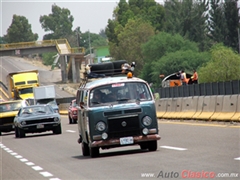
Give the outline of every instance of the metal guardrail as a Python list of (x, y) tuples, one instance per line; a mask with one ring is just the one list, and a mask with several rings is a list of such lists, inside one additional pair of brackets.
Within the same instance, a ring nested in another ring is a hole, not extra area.
[(56, 44), (55, 40), (43, 40), (45, 41), (41, 41), (25, 42), (14, 43), (6, 44), (0, 44), (0, 50), (4, 50), (19, 49), (23, 48), (36, 47), (54, 46), (56, 45)]
[(80, 53), (84, 54), (85, 52), (85, 48), (81, 47), (77, 48), (71, 48), (69, 43), (68, 43), (67, 39), (58, 39), (56, 40), (46, 40), (40, 41), (24, 42), (14, 43), (4, 44), (0, 44), (0, 51), (3, 50), (8, 50), (21, 49), (26, 48), (41, 47), (52, 46), (56, 46), (57, 49), (60, 54), (61, 52), (57, 45), (60, 44), (66, 44), (68, 49), (69, 49), (69, 52), (74, 53)]
[(221, 95), (227, 95), (240, 94), (240, 80), (232, 80), (234, 81), (219, 82), (211, 83), (207, 83), (195, 84), (179, 86), (171, 87), (167, 87), (156, 89), (155, 88), (155, 92), (159, 93), (161, 99), (162, 98), (174, 98), (181, 97), (198, 96), (202, 96)]

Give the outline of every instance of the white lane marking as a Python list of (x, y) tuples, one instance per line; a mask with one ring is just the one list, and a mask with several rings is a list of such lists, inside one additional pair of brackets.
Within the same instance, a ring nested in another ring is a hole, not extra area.
[(77, 131), (70, 130), (66, 130), (66, 132), (75, 133)]
[[(35, 165), (34, 163), (30, 162), (28, 162), (28, 160), (24, 158), (20, 155), (19, 155), (11, 150), (5, 146), (0, 142), (0, 147), (2, 148), (6, 148), (3, 150), (5, 150), (10, 153), (10, 154), (15, 156), (17, 158), (22, 162), (25, 162), (26, 165), (31, 166), (33, 167), (31, 168), (37, 171), (43, 170), (44, 169), (39, 166), (32, 166)], [(52, 177), (53, 175), (51, 173), (47, 172), (38, 172), (45, 177)], [(60, 180), (62, 179), (56, 178), (51, 178), (48, 180)]]
[(174, 150), (176, 150), (183, 151), (188, 149), (185, 148), (173, 147), (169, 146), (159, 146), (162, 148)]
[(22, 159), (20, 159), (20, 161), (25, 162), (29, 161), (28, 160), (24, 158)]
[(30, 166), (35, 165), (35, 164), (31, 162), (27, 162), (26, 165)]
[(240, 160), (240, 157), (236, 158), (233, 159), (237, 160)]
[(39, 166), (33, 166), (32, 168), (37, 171), (42, 170), (44, 169)]
[(16, 155), (18, 156), (14, 156), (19, 159), (19, 158), (23, 158), (22, 157), (21, 155)]
[(47, 172), (41, 172), (39, 173), (45, 177), (49, 177), (53, 176), (51, 173)]

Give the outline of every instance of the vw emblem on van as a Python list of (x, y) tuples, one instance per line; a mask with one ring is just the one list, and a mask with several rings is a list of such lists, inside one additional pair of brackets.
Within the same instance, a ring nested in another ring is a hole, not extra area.
[(124, 121), (120, 124), (124, 127), (126, 127), (127, 123)]

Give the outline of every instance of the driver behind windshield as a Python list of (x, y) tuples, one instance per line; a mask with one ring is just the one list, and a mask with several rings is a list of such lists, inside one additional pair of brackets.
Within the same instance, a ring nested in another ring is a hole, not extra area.
[(93, 104), (98, 104), (102, 103), (102, 94), (100, 90), (94, 90), (93, 97), (91, 101)]

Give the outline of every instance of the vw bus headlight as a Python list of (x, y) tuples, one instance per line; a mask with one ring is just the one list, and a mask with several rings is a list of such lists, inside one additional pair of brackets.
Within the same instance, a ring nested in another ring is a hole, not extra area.
[(146, 126), (147, 126), (151, 125), (152, 121), (152, 120), (149, 116), (145, 116), (142, 120), (143, 124)]
[(102, 135), (102, 139), (106, 140), (108, 138), (108, 134), (104, 132)]
[(149, 131), (147, 128), (144, 128), (142, 131), (143, 134), (146, 135), (150, 132)]
[(106, 128), (106, 126), (104, 122), (101, 121), (96, 124), (96, 129), (99, 131), (104, 131)]

